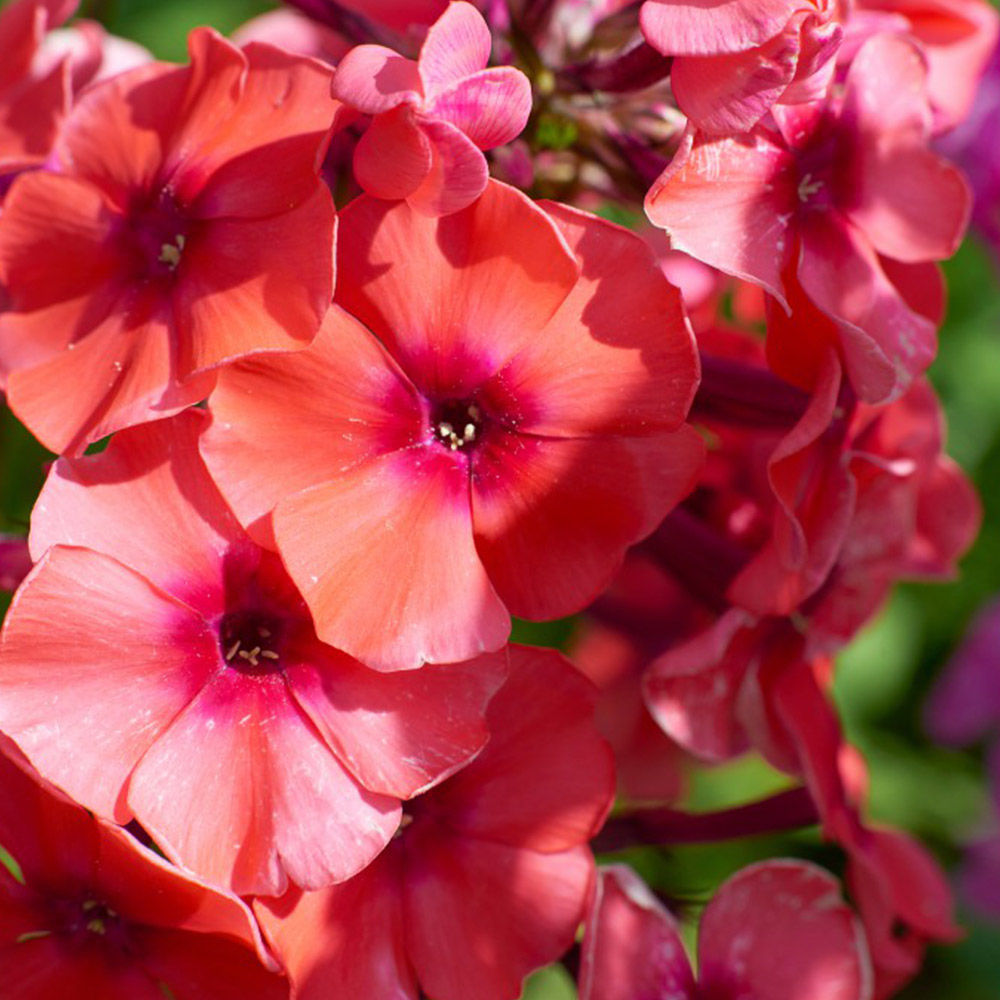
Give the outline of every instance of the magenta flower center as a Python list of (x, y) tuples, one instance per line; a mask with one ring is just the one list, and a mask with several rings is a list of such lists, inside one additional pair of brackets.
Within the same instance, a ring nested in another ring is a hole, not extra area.
[(279, 648), (283, 630), (282, 623), (272, 615), (255, 611), (240, 611), (227, 613), (219, 624), (219, 646), (222, 657), (229, 666), (244, 673), (257, 674), (272, 673), (281, 669)]
[(139, 278), (144, 280), (169, 278), (176, 270), (182, 259), (188, 236), (188, 218), (169, 190), (162, 189), (132, 203), (127, 213), (127, 234), (125, 240), (129, 252), (134, 258)]
[(433, 406), (431, 417), (432, 432), (436, 441), (444, 447), (452, 451), (461, 449), (470, 450), (481, 439), (485, 423), (485, 416), (480, 405), (473, 400), (444, 400)]

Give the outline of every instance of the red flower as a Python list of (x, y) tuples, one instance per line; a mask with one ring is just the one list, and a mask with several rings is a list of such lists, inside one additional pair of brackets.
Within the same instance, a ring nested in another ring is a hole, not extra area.
[(154, 64), (125, 73), (85, 92), (65, 122), (55, 149), (56, 169), (20, 175), (10, 190), (0, 225), (0, 275), (10, 303), (0, 318), (0, 362), (12, 411), (52, 450), (74, 452), (114, 430), (169, 414), (206, 397), (214, 382), (214, 367), (252, 352), (301, 348), (312, 339), (332, 296), (333, 204), (317, 175), (318, 163), (337, 105), (327, 96), (331, 69), (259, 43), (240, 51), (206, 28), (191, 34), (189, 68)]
[(641, 239), (607, 222), (552, 204), (543, 211), (514, 190), (493, 181), (473, 207), (441, 219), (428, 219), (404, 204), (360, 198), (341, 213), (337, 304), (312, 348), (300, 355), (249, 360), (222, 374), (210, 406), (215, 419), (202, 447), (210, 469), (240, 520), (265, 541), (272, 535), (324, 638), (379, 669), (404, 669), (428, 662), (460, 660), (503, 645), (509, 630), (509, 613), (542, 620), (577, 611), (609, 581), (627, 546), (642, 537), (690, 487), (701, 463), (702, 442), (683, 422), (696, 383), (697, 363), (676, 290), (666, 282)]
[(14, 598), (0, 643), (0, 723), (43, 774), (99, 814), (123, 823), (136, 816), (172, 860), (240, 893), (282, 894), (291, 880), (312, 889), (353, 876), (382, 849), (398, 825), (401, 800), (436, 783), (477, 752), (488, 738), (482, 711), (506, 670), (504, 655), (386, 677), (317, 640), (306, 609), (275, 554), (258, 548), (236, 524), (198, 458), (197, 439), (206, 415), (194, 412), (122, 433), (98, 457), (58, 462), (36, 506), (30, 540), (39, 564)]
[(0, 863), (0, 963), (4, 996), (47, 1000), (92, 997), (102, 1000), (162, 1000), (164, 994), (182, 1000), (211, 997), (215, 1000), (277, 1000), (288, 997), (288, 983), (263, 967), (261, 957), (274, 969), (249, 910), (237, 899), (168, 864), (121, 829), (94, 818), (54, 790), (43, 786), (9, 758), (17, 751), (5, 743), (0, 758), (0, 847), (15, 864)]
[(557, 958), (571, 946), (591, 889), (594, 862), (586, 843), (599, 829), (613, 798), (612, 758), (592, 723), (593, 688), (564, 659), (550, 651), (511, 647), (511, 677), (491, 703), (487, 715), (492, 738), (481, 755), (442, 785), (409, 803), (397, 837), (372, 865), (351, 881), (316, 893), (292, 893), (283, 900), (256, 902), (255, 909), (301, 1000), (330, 997), (415, 998), (425, 993), (442, 1000), (512, 1000), (520, 994), (525, 975)]

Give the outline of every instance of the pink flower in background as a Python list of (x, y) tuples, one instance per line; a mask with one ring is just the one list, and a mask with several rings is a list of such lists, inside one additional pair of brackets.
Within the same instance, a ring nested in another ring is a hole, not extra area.
[(399, 825), (400, 801), (444, 778), (480, 750), (487, 738), (484, 708), (505, 675), (505, 655), (387, 676), (318, 641), (306, 609), (276, 554), (258, 548), (236, 524), (199, 459), (196, 440), (207, 418), (198, 410), (177, 418), (120, 433), (97, 457), (57, 462), (34, 512), (31, 543), (39, 565), (16, 594), (0, 640), (0, 724), (44, 775), (100, 815), (124, 823), (136, 817), (170, 858), (216, 883), (244, 894), (281, 895), (291, 881), (312, 889), (348, 878), (371, 861)]
[(489, 172), (482, 151), (508, 143), (523, 131), (531, 109), (531, 87), (525, 75), (511, 66), (487, 69), (492, 43), (488, 26), (474, 6), (461, 0), (451, 4), (429, 31), (416, 62), (378, 45), (361, 45), (347, 54), (339, 64), (333, 83), (333, 95), (352, 108), (375, 117), (354, 151), (354, 168), (357, 180), (368, 193), (384, 199), (405, 199), (420, 213), (437, 216), (453, 213), (470, 205), (485, 189)]
[(488, 707), (490, 742), (474, 761), (441, 785), (407, 803), (398, 835), (369, 867), (349, 882), (314, 893), (293, 892), (281, 900), (258, 900), (254, 908), (300, 999), (361, 998), (412, 1000), (427, 994), (439, 1000), (511, 1000), (521, 995), (523, 977), (559, 957), (572, 944), (592, 889), (594, 861), (587, 843), (600, 827), (612, 802), (614, 781), (611, 754), (592, 723), (593, 689), (557, 652), (511, 646), (509, 679)]
[(689, 130), (673, 162), (649, 191), (645, 207), (651, 222), (667, 230), (674, 247), (731, 275), (757, 283), (791, 313), (786, 332), (768, 336), (768, 361), (779, 376), (806, 389), (816, 385), (827, 349), (834, 346), (860, 399), (878, 403), (898, 395), (930, 362), (936, 349), (935, 303), (927, 302), (926, 286), (935, 287), (932, 262), (952, 255), (963, 236), (970, 207), (969, 189), (960, 172), (929, 149), (930, 125), (925, 63), (917, 46), (892, 34), (869, 39), (851, 64), (842, 98), (807, 107), (774, 109), (778, 131), (761, 125), (745, 136), (714, 138)]
[(860, 44), (873, 34), (887, 32), (909, 35), (918, 41), (926, 55), (928, 66), (928, 95), (934, 111), (934, 128), (936, 132), (947, 130), (961, 123), (969, 114), (981, 77), (997, 41), (1000, 16), (988, 0), (858, 0), (846, 23), (846, 39), (840, 55), (849, 60)]
[(0, 111), (0, 176), (39, 164), (48, 156), (62, 118), (69, 109), (71, 91), (69, 66), (62, 60), (44, 65), (37, 61), (47, 31), (65, 21), (76, 10), (77, 0), (15, 0), (0, 11)]
[(833, 59), (842, 37), (834, 0), (645, 0), (640, 11), (641, 30), (649, 43), (662, 54), (673, 57), (671, 87), (678, 105), (695, 128), (712, 133), (743, 132), (753, 127), (776, 102), (797, 103), (822, 97), (833, 68)]
[(675, 919), (630, 868), (619, 865), (601, 869), (582, 947), (580, 1000), (789, 1000), (870, 1000), (872, 979), (870, 961), (857, 918), (842, 899), (837, 881), (822, 869), (798, 860), (770, 860), (744, 868), (721, 885), (701, 916), (698, 937), (697, 975), (693, 972)]

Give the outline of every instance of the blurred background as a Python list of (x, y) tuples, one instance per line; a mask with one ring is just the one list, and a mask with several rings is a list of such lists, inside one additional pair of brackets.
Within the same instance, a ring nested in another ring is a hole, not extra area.
[[(924, 731), (923, 714), (928, 695), (976, 612), (1000, 591), (1000, 270), (997, 259), (974, 232), (945, 270), (950, 291), (948, 317), (940, 336), (939, 357), (929, 374), (940, 394), (949, 420), (949, 451), (978, 485), (984, 508), (984, 525), (977, 544), (963, 562), (960, 578), (948, 586), (900, 586), (887, 606), (839, 660), (835, 693), (849, 739), (862, 750), (871, 769), (871, 818), (903, 827), (926, 843), (950, 872), (960, 862), (965, 844), (997, 832), (985, 784), (983, 747), (958, 752), (935, 747)], [(745, 864), (766, 857), (789, 855), (813, 858), (837, 873), (843, 866), (838, 852), (823, 845), (815, 833), (792, 837), (751, 839), (730, 844), (683, 848), (668, 853), (636, 851), (626, 858), (656, 887), (694, 914), (721, 880)], [(83, 0), (80, 14), (101, 21), (111, 32), (137, 41), (162, 59), (185, 61), (187, 30), (206, 23), (225, 33), (275, 5), (255, 0)], [(922, 975), (899, 996), (908, 1000), (1000, 1000), (1000, 925), (960, 903), (966, 938), (954, 947), (930, 949)], [(5, 410), (0, 427), (0, 532), (24, 532), (49, 457)], [(754, 799), (786, 786), (789, 780), (752, 756), (692, 776), (687, 809), (711, 809)], [(528, 983), (527, 1000), (572, 1000), (576, 992), (562, 967), (543, 971)], [(518, 640), (557, 646), (571, 632), (570, 623), (518, 627)], [(1000, 677), (1000, 642), (994, 652)]]

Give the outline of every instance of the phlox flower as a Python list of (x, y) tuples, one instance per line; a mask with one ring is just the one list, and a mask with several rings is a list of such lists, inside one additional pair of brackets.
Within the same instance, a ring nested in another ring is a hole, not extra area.
[(332, 252), (335, 217), (331, 196), (318, 177), (318, 164), (338, 105), (328, 97), (330, 67), (257, 43), (241, 51), (206, 28), (190, 36), (191, 65), (182, 68), (155, 63), (119, 75), (84, 92), (64, 123), (53, 153), (52, 168), (19, 175), (10, 189), (0, 221), (0, 277), (8, 300), (0, 318), (0, 369), (11, 409), (48, 448), (71, 453), (115, 430), (170, 414), (207, 396), (218, 365), (251, 352), (301, 348), (313, 337), (332, 296)]
[(474, 6), (459, 0), (452, 2), (428, 32), (416, 62), (380, 45), (361, 45), (351, 51), (339, 63), (333, 83), (333, 95), (360, 112), (375, 116), (354, 153), (354, 172), (360, 187), (378, 198), (406, 199), (413, 208), (427, 215), (445, 215), (468, 207), (487, 187), (488, 169), (482, 151), (511, 142), (524, 128), (531, 109), (531, 88), (527, 77), (515, 67), (487, 68), (492, 42), (490, 30)]
[(795, 104), (822, 96), (834, 66), (833, 59), (843, 35), (834, 0), (645, 0), (640, 11), (640, 22), (645, 39), (662, 54), (673, 57), (671, 87), (678, 105), (696, 128), (713, 133), (743, 132), (754, 126), (776, 102)]
[(398, 203), (361, 197), (341, 212), (337, 300), (312, 348), (300, 354), (247, 360), (222, 375), (210, 404), (213, 423), (201, 446), (209, 468), (237, 515), (264, 544), (275, 544), (314, 616), (319, 636), (381, 670), (408, 669), (425, 662), (458, 661), (504, 644), (513, 614), (539, 620), (569, 614), (587, 604), (614, 575), (626, 547), (645, 535), (692, 486), (704, 454), (700, 439), (683, 421), (697, 382), (697, 361), (679, 298), (640, 239), (615, 225), (559, 205), (538, 206), (511, 188), (492, 181), (481, 199), (462, 212), (434, 220)]
[(503, 653), (470, 662), (386, 676), (317, 641), (307, 610), (276, 555), (255, 546), (233, 519), (198, 458), (197, 439), (207, 418), (195, 409), (175, 418), (120, 432), (101, 455), (57, 462), (34, 511), (30, 543), (38, 563), (14, 598), (0, 642), (0, 725), (44, 775), (94, 812), (123, 824), (136, 817), (170, 859), (242, 894), (281, 895), (290, 881), (312, 889), (350, 877), (379, 853), (398, 826), (401, 800), (436, 783), (478, 751), (488, 739), (482, 711), (505, 674)]
[(299, 1000), (335, 997), (370, 997), (412, 1000), (427, 995), (443, 1000), (513, 1000), (520, 995), (525, 975), (558, 958), (571, 946), (592, 888), (594, 864), (587, 842), (600, 828), (614, 795), (610, 753), (592, 725), (593, 687), (556, 652), (510, 647), (510, 678), (490, 704), (487, 715), (491, 741), (473, 762), (433, 790), (406, 803), (399, 834), (373, 863), (351, 881), (314, 893), (291, 892), (285, 899), (254, 902), (266, 936), (285, 966)]
[(268, 969), (275, 968), (248, 909), (238, 898), (170, 865), (119, 827), (102, 821), (28, 773), (27, 765), (14, 763), (15, 750), (5, 741), (0, 756), (0, 846), (13, 863), (0, 859), (0, 982), (5, 997), (29, 1000), (66, 1000), (87, 997), (103, 1000), (198, 1000), (209, 996), (216, 1000), (281, 1000), (288, 997), (288, 982)]
[(815, 385), (828, 347), (836, 347), (859, 398), (876, 403), (899, 395), (934, 357), (941, 302), (933, 263), (954, 253), (964, 233), (970, 207), (969, 188), (958, 170), (928, 149), (930, 130), (926, 64), (917, 46), (896, 35), (878, 35), (863, 45), (850, 67), (842, 94), (822, 103), (796, 108), (774, 108), (773, 123), (759, 125), (746, 135), (714, 138), (689, 129), (675, 158), (647, 195), (646, 211), (653, 223), (667, 230), (673, 246), (725, 272), (758, 284), (780, 304), (770, 311), (767, 358), (778, 375), (807, 389)]
[(580, 1000), (796, 1000), (872, 1000), (872, 975), (869, 957), (857, 918), (842, 899), (836, 879), (816, 866), (797, 860), (767, 860), (742, 869), (721, 885), (703, 913), (699, 926), (697, 975), (693, 972), (675, 919), (631, 869), (621, 864), (601, 869), (583, 943), (580, 979)]

